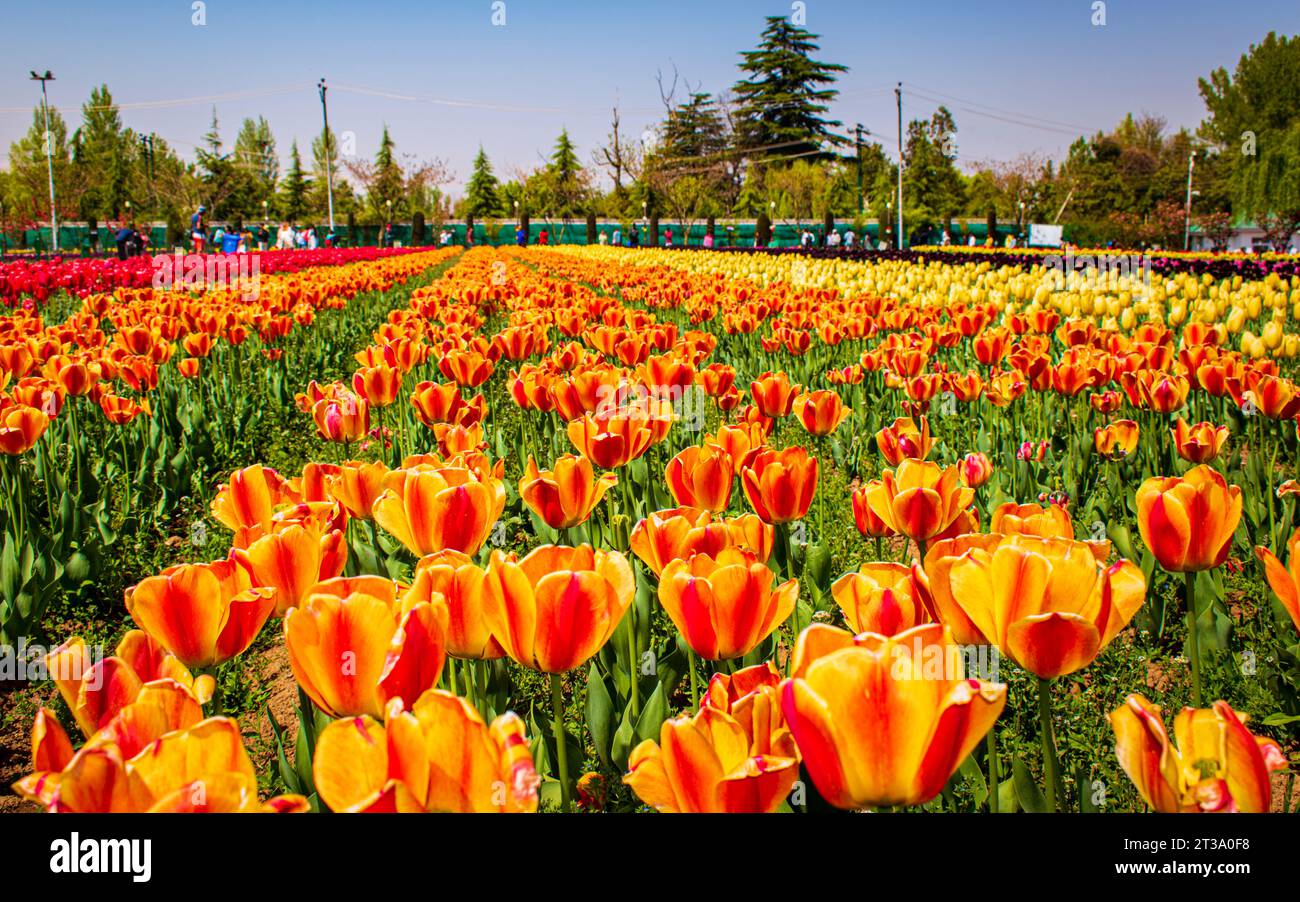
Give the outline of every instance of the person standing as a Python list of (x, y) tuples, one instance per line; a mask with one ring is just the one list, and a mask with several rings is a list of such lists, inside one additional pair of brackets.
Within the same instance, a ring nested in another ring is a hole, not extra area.
[(520, 247), (526, 246), (526, 235), (522, 223), (518, 224), (517, 225), (515, 233), (516, 241), (516, 245)]
[(190, 232), (193, 253), (203, 253), (206, 231), (204, 216), (206, 210), (206, 206), (200, 205), (192, 216), (190, 223)]
[(622, 246), (622, 231), (620, 226), (616, 226), (613, 232), (611, 242), (613, 246)]
[(117, 260), (124, 261), (131, 255), (134, 232), (133, 226), (123, 223), (121, 228), (115, 233), (115, 240), (117, 247)]

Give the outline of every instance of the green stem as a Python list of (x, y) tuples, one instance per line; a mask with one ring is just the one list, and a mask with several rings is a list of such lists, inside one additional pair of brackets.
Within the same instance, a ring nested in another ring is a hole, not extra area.
[(688, 647), (688, 664), (690, 672), (690, 676), (693, 710), (698, 710), (700, 702), (700, 692), (697, 671), (697, 666), (696, 657), (694, 651)]
[(1053, 731), (1050, 698), (1051, 681), (1039, 678), (1038, 688), (1039, 711), (1044, 763), (1047, 807), (1050, 812), (1056, 812), (1059, 793), (1059, 767)]
[(636, 610), (634, 602), (627, 612), (629, 667), (630, 697), (633, 717), (639, 716), (640, 710), (638, 676), (638, 653), (636, 629)]
[(989, 793), (989, 812), (995, 814), (999, 812), (999, 786), (1000, 782), (998, 753), (996, 735), (996, 728), (990, 728), (986, 738), (988, 765)]
[(1201, 669), (1199, 642), (1199, 634), (1196, 609), (1195, 588), (1196, 572), (1189, 571), (1184, 574), (1185, 582), (1185, 599), (1187, 612), (1188, 650), (1190, 660), (1193, 686), (1193, 702), (1195, 707), (1200, 708), (1202, 704)]
[(565, 814), (571, 811), (566, 740), (563, 719), (564, 708), (561, 675), (553, 672), (550, 676), (551, 682), (553, 717), (553, 729), (556, 746), (558, 773), (561, 791), (562, 809)]

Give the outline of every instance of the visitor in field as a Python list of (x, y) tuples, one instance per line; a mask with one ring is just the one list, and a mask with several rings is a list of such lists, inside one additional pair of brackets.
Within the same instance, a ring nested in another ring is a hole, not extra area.
[(842, 239), (840, 234), (836, 230), (831, 230), (827, 236), (826, 241), (826, 245), (829, 247), (836, 248), (840, 246)]
[(706, 232), (703, 238), (703, 248), (710, 249), (714, 247), (714, 237), (712, 232)]
[(665, 231), (665, 247), (673, 247), (673, 234), (671, 228), (667, 228)]
[(131, 246), (134, 234), (134, 227), (124, 223), (115, 235), (115, 239), (117, 247), (117, 255), (118, 259), (123, 261), (133, 254)]
[(843, 238), (843, 246), (847, 249), (852, 249), (856, 240), (856, 235), (853, 229), (851, 227), (845, 231)]
[(549, 234), (546, 229), (542, 229), (539, 235), (539, 245), (548, 245), (549, 241)]
[(190, 231), (192, 246), (194, 253), (202, 253), (204, 246), (204, 242), (206, 231), (206, 226), (204, 220), (204, 214), (206, 211), (206, 206), (200, 205), (192, 216), (190, 224)]
[(616, 227), (613, 232), (612, 237), (612, 244), (615, 246), (622, 246), (623, 239), (622, 236), (622, 231), (620, 227)]
[(525, 231), (521, 223), (517, 226), (515, 234), (516, 242), (517, 246), (522, 247), (526, 246), (526, 238)]
[(598, 243), (602, 246), (606, 246), (608, 243), (608, 236), (606, 232), (602, 231), (598, 233)]
[(278, 250), (287, 250), (292, 248), (293, 244), (293, 231), (288, 222), (282, 222), (277, 232), (275, 248)]
[(268, 247), (270, 239), (270, 233), (265, 222), (258, 226), (257, 235), (257, 245), (260, 252), (266, 251)]

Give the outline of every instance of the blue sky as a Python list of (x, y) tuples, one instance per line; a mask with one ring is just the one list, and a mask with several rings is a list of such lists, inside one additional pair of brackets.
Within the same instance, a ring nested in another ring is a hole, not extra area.
[[(188, 158), (208, 127), (214, 102), (228, 143), (245, 115), (269, 118), (283, 159), (296, 136), (304, 152), (321, 125), (315, 80), (329, 78), (331, 126), (356, 135), (356, 153), (371, 157), (386, 122), (401, 152), (446, 159), (460, 184), (481, 142), (501, 175), (539, 163), (564, 125), (579, 144), (584, 162), (608, 130), (610, 106), (620, 103), (625, 128), (637, 136), (660, 112), (656, 72), (677, 70), (691, 85), (718, 92), (736, 82), (738, 51), (754, 46), (766, 15), (791, 15), (791, 2), (504, 0), (505, 26), (492, 25), (493, 0), (285, 3), (206, 0), (206, 25), (194, 26), (189, 1), (11, 3), (0, 14), (0, 59), (10, 64), (0, 75), (0, 149), (26, 131), (38, 91), (27, 70), (54, 70), (51, 100), (74, 123), (92, 86), (107, 81), (129, 127), (163, 134)], [(893, 141), (896, 125), (893, 85), (903, 81), (905, 119), (929, 115), (940, 101), (954, 110), (962, 162), (1012, 158), (1024, 151), (1059, 157), (1077, 131), (1109, 128), (1128, 111), (1162, 115), (1172, 127), (1196, 124), (1204, 113), (1195, 80), (1219, 65), (1229, 67), (1269, 31), (1300, 33), (1300, 3), (1282, 0), (1229, 4), (1207, 0), (1107, 0), (1104, 26), (1093, 26), (1093, 0), (1004, 0), (1000, 2), (913, 2), (805, 0), (806, 27), (821, 36), (821, 58), (849, 66), (832, 113), (849, 127), (857, 121)]]

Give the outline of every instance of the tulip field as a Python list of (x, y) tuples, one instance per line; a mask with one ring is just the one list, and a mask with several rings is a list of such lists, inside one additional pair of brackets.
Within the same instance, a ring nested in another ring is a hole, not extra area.
[(267, 252), (251, 292), (204, 280), (159, 288), (147, 260), (0, 262), (0, 743), (1, 811), (100, 812), (1154, 812), (1297, 812), (1300, 790), (1300, 279), (1294, 257), (1173, 254), (1121, 274), (1065, 273), (1046, 254), (964, 250), (856, 255), (566, 246)]

